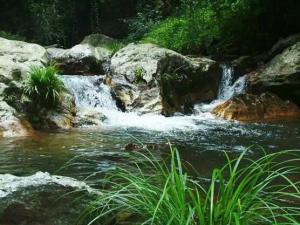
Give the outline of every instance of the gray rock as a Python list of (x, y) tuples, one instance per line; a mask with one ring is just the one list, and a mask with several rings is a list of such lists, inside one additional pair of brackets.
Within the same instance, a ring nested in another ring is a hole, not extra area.
[(254, 93), (261, 93), (267, 91), (273, 92), (282, 98), (290, 100), (300, 105), (300, 42), (298, 42), (293, 45), (287, 48), (280, 54), (275, 57), (263, 67), (257, 71), (250, 74), (248, 82), (249, 90)]
[(112, 88), (113, 92), (119, 103), (126, 111), (137, 111), (143, 113), (162, 113), (166, 115), (170, 115), (177, 111), (185, 111), (185, 106), (202, 101), (210, 101), (216, 97), (220, 75), (220, 71), (216, 62), (206, 58), (189, 58), (171, 50), (161, 48), (153, 44), (130, 44), (119, 51), (111, 58), (111, 77), (107, 78), (107, 82)]
[(110, 45), (117, 43), (118, 42), (114, 39), (105, 35), (101, 34), (92, 34), (87, 36), (86, 36), (81, 43), (82, 44), (86, 44), (90, 45), (94, 47), (104, 47), (104, 48)]
[(108, 70), (110, 59), (113, 53), (108, 47), (108, 46), (114, 42), (114, 40), (106, 36), (98, 34), (94, 34), (86, 37), (81, 43), (75, 46), (70, 49), (52, 48), (47, 48), (48, 55), (51, 61), (57, 65), (62, 73), (67, 75), (86, 74), (104, 74)]
[(7, 84), (13, 80), (16, 81), (21, 81), (26, 75), (30, 67), (36, 66), (40, 67), (46, 65), (48, 62), (47, 54), (45, 48), (36, 44), (27, 43), (25, 42), (8, 40), (0, 37), (0, 82)]
[[(20, 177), (9, 174), (0, 175), (0, 225), (67, 225), (76, 224), (78, 219), (78, 215), (86, 208), (86, 204), (93, 199), (94, 195), (99, 193), (83, 182), (68, 177), (58, 176), (52, 176), (47, 173), (37, 172), (36, 174), (26, 177)], [(70, 193), (74, 193), (75, 190), (77, 198), (79, 191), (82, 196), (84, 193), (84, 198), (81, 199), (74, 204), (74, 196)]]

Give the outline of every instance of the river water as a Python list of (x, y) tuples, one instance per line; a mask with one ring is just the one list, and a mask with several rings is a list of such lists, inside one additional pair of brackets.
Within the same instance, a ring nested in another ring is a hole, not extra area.
[[(75, 95), (78, 112), (87, 110), (104, 114), (107, 119), (98, 126), (84, 126), (75, 130), (49, 133), (40, 133), (38, 137), (2, 139), (0, 141), (0, 225), (25, 224), (73, 224), (77, 214), (82, 210), (83, 205), (75, 207), (72, 203), (73, 197), (63, 201), (55, 201), (64, 193), (72, 188), (81, 189), (98, 179), (108, 171), (126, 163), (123, 156), (127, 154), (123, 147), (130, 143), (142, 143), (151, 145), (154, 151), (168, 151), (167, 142), (174, 144), (179, 150), (183, 159), (192, 164), (204, 177), (209, 175), (212, 169), (224, 163), (224, 150), (233, 155), (237, 155), (252, 145), (260, 145), (268, 151), (276, 151), (290, 149), (300, 149), (300, 121), (266, 124), (246, 124), (218, 119), (209, 112), (214, 106), (236, 94), (242, 93), (245, 89), (244, 76), (234, 82), (232, 78), (233, 74), (232, 68), (223, 66), (223, 78), (221, 82), (218, 99), (209, 104), (196, 105), (194, 114), (189, 116), (179, 115), (168, 118), (159, 115), (131, 113), (124, 113), (118, 110), (111, 95), (108, 87), (103, 84), (101, 76), (63, 76), (62, 78), (67, 88)], [(254, 148), (248, 154), (259, 158), (260, 151)], [(60, 191), (59, 186), (65, 186), (66, 190)], [(36, 214), (40, 216), (29, 216), (25, 214)], [(53, 220), (49, 216), (58, 218)]]

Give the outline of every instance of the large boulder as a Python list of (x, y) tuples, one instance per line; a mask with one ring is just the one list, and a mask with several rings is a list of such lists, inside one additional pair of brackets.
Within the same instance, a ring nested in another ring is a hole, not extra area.
[(218, 106), (213, 110), (213, 114), (219, 117), (229, 120), (235, 120), (249, 122), (267, 121), (278, 120), (282, 120), (300, 118), (300, 111), (299, 107), (295, 104), (289, 101), (285, 101), (281, 99), (277, 96), (273, 94), (268, 93), (264, 93), (260, 95), (244, 94), (235, 97)]
[(97, 34), (96, 34), (85, 37), (81, 43), (75, 46), (70, 49), (52, 48), (47, 48), (48, 55), (51, 61), (57, 65), (62, 73), (68, 75), (72, 75), (81, 74), (85, 75), (94, 74), (103, 74), (108, 71), (110, 59), (113, 53), (113, 51), (109, 49), (109, 46), (116, 42), (115, 40), (103, 35)]
[(263, 67), (254, 72), (249, 74), (248, 85), (249, 91), (255, 94), (262, 93), (268, 91), (276, 94), (282, 98), (290, 100), (300, 105), (300, 41), (287, 48), (280, 54), (275, 57), (268, 63)]
[(215, 61), (205, 58), (192, 58), (184, 56), (174, 51), (159, 47), (153, 44), (130, 44), (119, 51), (111, 58), (111, 76), (107, 79), (107, 83), (112, 87), (113, 95), (116, 97), (118, 105), (127, 111), (137, 111), (143, 113), (162, 113), (169, 116), (175, 112), (186, 112), (190, 110), (195, 102), (210, 101), (216, 97), (220, 78), (220, 69)]
[(15, 136), (29, 136), (34, 134), (32, 127), (23, 114), (19, 113), (20, 100), (23, 94), (22, 87), (22, 83), (31, 67), (40, 67), (46, 65), (48, 62), (47, 54), (45, 48), (36, 44), (33, 44), (20, 41), (14, 41), (0, 38), (0, 115), (0, 136), (8, 137)]
[(45, 48), (36, 44), (26, 43), (27, 42), (8, 40), (0, 37), (0, 82), (3, 83), (8, 84), (12, 81), (18, 81), (25, 77), (30, 67), (36, 66), (40, 67), (46, 65), (48, 62), (47, 54)]
[[(91, 201), (98, 192), (94, 190), (84, 183), (72, 178), (61, 176), (51, 176), (49, 173), (38, 172), (37, 173), (26, 177), (20, 177), (9, 174), (0, 174), (0, 225), (69, 225), (78, 223), (78, 217), (86, 207), (89, 201)], [(82, 198), (74, 204), (74, 198), (82, 195), (85, 198)], [(74, 195), (71, 193), (78, 193)]]

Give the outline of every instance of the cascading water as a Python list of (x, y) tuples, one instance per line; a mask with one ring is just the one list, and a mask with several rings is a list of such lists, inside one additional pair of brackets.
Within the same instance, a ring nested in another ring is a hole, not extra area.
[(222, 76), (219, 88), (218, 95), (218, 100), (227, 100), (231, 98), (236, 95), (241, 94), (245, 92), (246, 80), (246, 76), (243, 76), (239, 78), (234, 82), (234, 68), (231, 66), (227, 64), (223, 64), (222, 66), (221, 64), (222, 70)]
[(221, 65), (222, 71), (222, 75), (219, 87), (217, 99), (208, 104), (200, 104), (195, 106), (195, 111), (199, 114), (206, 112), (211, 112), (216, 106), (237, 95), (240, 94), (244, 93), (246, 88), (246, 76), (239, 77), (235, 82), (234, 79), (234, 71), (233, 67), (227, 64), (223, 64)]
[(195, 113), (190, 116), (181, 116), (165, 117), (161, 115), (148, 114), (140, 115), (134, 112), (122, 112), (117, 108), (116, 103), (110, 92), (110, 88), (103, 83), (103, 76), (62, 76), (63, 81), (67, 89), (74, 95), (77, 111), (77, 119), (79, 126), (90, 125), (109, 126), (125, 128), (132, 127), (150, 130), (168, 131), (176, 129), (185, 130), (190, 129), (188, 130), (202, 129), (200, 128), (206, 129), (209, 122), (215, 123), (217, 121), (214, 116), (210, 113), (213, 108), (237, 94), (243, 93), (245, 88), (245, 77), (241, 77), (234, 83), (234, 71), (232, 67), (226, 64), (222, 65), (223, 72), (217, 99), (209, 104), (200, 104), (195, 106)]
[(61, 76), (66, 88), (74, 95), (76, 104), (77, 110), (86, 110), (87, 108), (92, 109), (96, 109), (103, 110), (101, 109), (114, 110), (118, 110), (115, 102), (110, 92), (110, 88), (103, 83), (103, 76), (80, 76), (76, 75), (70, 76), (72, 75), (66, 76)]

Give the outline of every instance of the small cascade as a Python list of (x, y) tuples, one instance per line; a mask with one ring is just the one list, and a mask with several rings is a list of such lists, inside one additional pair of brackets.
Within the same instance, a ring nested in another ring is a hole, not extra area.
[(221, 65), (222, 69), (222, 76), (219, 88), (218, 95), (218, 100), (227, 100), (239, 94), (241, 94), (245, 92), (246, 84), (246, 76), (243, 76), (234, 81), (234, 68), (230, 65), (226, 64), (222, 64), (224, 65)]
[(74, 95), (77, 109), (78, 110), (96, 109), (103, 110), (103, 109), (110, 110), (118, 110), (115, 101), (112, 96), (110, 92), (110, 88), (103, 83), (104, 76), (89, 76), (69, 75), (61, 76), (66, 88)]
[(199, 104), (194, 107), (195, 113), (199, 115), (200, 114), (210, 112), (217, 106), (227, 100), (239, 94), (245, 93), (246, 87), (246, 76), (239, 77), (235, 82), (234, 79), (234, 70), (232, 66), (228, 64), (223, 64), (221, 65), (222, 71), (222, 76), (219, 87), (217, 99), (208, 104)]
[(90, 76), (68, 75), (64, 75), (62, 78), (66, 88), (72, 93), (75, 99), (76, 109), (76, 115), (74, 123), (75, 127), (82, 127), (101, 126), (106, 118), (107, 120), (107, 115), (104, 112), (118, 111), (116, 103), (111, 94), (109, 87), (103, 83), (104, 76)]
[(194, 114), (189, 116), (178, 115), (171, 117), (165, 117), (162, 115), (148, 114), (140, 115), (136, 112), (123, 112), (119, 110), (114, 99), (111, 94), (110, 87), (103, 83), (104, 76), (80, 76), (76, 75), (72, 76), (62, 76), (62, 79), (67, 89), (74, 95), (77, 111), (75, 122), (75, 126), (79, 127), (102, 126), (100, 127), (106, 126), (128, 128), (132, 127), (150, 130), (166, 131), (178, 129), (183, 130), (187, 130), (200, 129), (200, 123), (211, 121), (210, 122), (215, 123), (215, 118), (210, 112), (218, 105), (236, 95), (244, 92), (246, 77), (241, 77), (234, 82), (234, 71), (232, 67), (226, 64), (222, 65), (223, 72), (217, 99), (208, 104), (199, 104), (194, 107)]

